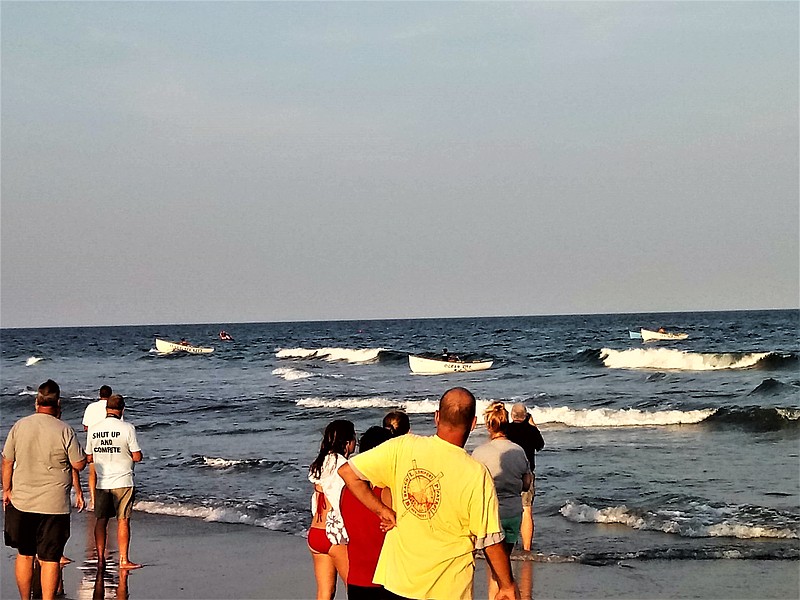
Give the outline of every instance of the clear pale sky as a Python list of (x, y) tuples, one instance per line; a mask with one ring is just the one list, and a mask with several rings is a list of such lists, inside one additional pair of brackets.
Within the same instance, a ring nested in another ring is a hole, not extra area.
[(2, 165), (0, 326), (9, 327), (713, 310), (798, 307), (800, 273), (798, 154), (798, 2), (440, 3), (2, 2)]

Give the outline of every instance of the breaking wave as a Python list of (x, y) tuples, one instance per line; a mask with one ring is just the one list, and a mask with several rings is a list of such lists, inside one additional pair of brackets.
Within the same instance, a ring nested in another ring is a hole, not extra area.
[(36, 364), (37, 363), (42, 360), (42, 357), (30, 356), (26, 361), (26, 366), (31, 366)]
[[(562, 426), (582, 428), (647, 427), (702, 424), (711, 426), (738, 427), (760, 431), (778, 430), (787, 428), (800, 427), (800, 409), (794, 408), (733, 407), (725, 408), (707, 408), (692, 410), (645, 410), (633, 408), (614, 409), (610, 408), (576, 409), (565, 407), (549, 407), (535, 406), (528, 409), (538, 426)], [(419, 400), (399, 399), (379, 396), (334, 398), (308, 397), (297, 400), (296, 406), (311, 409), (401, 409), (410, 414), (433, 414), (438, 408), (438, 400)], [(483, 422), (483, 412), (494, 400), (478, 400), (476, 410), (479, 424)], [(505, 402), (507, 410), (511, 410), (513, 402)]]
[(309, 408), (316, 408), (355, 409), (376, 408), (387, 409), (406, 408), (406, 402), (378, 396), (373, 397), (355, 397), (331, 399), (327, 399), (316, 397), (303, 398), (296, 402), (297, 406)]
[(200, 456), (191, 462), (200, 466), (216, 469), (245, 469), (260, 468), (275, 471), (282, 471), (288, 468), (293, 468), (288, 463), (278, 460), (270, 460), (261, 458), (249, 459), (233, 459), (218, 457)]
[(327, 348), (309, 349), (302, 348), (282, 349), (276, 353), (276, 358), (281, 359), (322, 360), (330, 362), (345, 362), (355, 364), (366, 364), (378, 362), (380, 354), (387, 351), (382, 348), (377, 348), (357, 349), (326, 347)]
[(716, 412), (714, 408), (686, 411), (677, 410), (655, 411), (648, 411), (637, 409), (572, 409), (567, 407), (547, 408), (536, 408), (530, 409), (534, 420), (539, 425), (550, 423), (556, 423), (574, 427), (598, 428), (609, 427), (631, 427), (676, 425), (700, 423)]
[(304, 370), (287, 367), (281, 367), (273, 370), (272, 374), (282, 378), (287, 381), (294, 381), (309, 378), (315, 375)]
[(621, 524), (637, 530), (659, 531), (689, 538), (718, 537), (728, 537), (742, 539), (798, 539), (798, 528), (800, 524), (799, 517), (764, 507), (715, 505), (696, 499), (668, 503), (664, 507), (648, 509), (631, 508), (625, 505), (598, 508), (575, 501), (568, 501), (559, 511), (567, 520), (577, 523)]
[[(748, 353), (696, 353), (673, 349), (659, 348), (616, 350), (603, 347), (596, 355), (603, 366), (618, 369), (648, 369), (702, 371), (755, 368), (774, 369), (797, 364), (799, 358), (794, 354), (784, 354), (772, 352)], [(584, 355), (587, 360), (593, 360), (594, 350)]]
[(241, 524), (255, 526), (277, 531), (286, 531), (296, 517), (292, 515), (283, 515), (279, 514), (262, 516), (248, 511), (246, 507), (231, 506), (219, 507), (205, 506), (189, 503), (176, 502), (176, 503), (143, 500), (135, 502), (134, 509), (145, 513), (183, 517), (197, 518), (209, 522), (215, 522)]

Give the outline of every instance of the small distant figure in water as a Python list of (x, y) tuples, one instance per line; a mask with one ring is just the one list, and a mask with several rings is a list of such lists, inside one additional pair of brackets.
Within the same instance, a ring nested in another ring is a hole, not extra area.
[(224, 330), (219, 331), (219, 339), (225, 341), (233, 341), (233, 337)]
[(447, 348), (444, 348), (442, 352), (442, 359), (449, 362), (457, 362), (460, 360), (458, 356), (454, 354), (450, 353), (449, 353)]
[(190, 344), (188, 340), (182, 337), (179, 343), (180, 345), (189, 346)]
[(387, 413), (383, 419), (382, 424), (383, 428), (388, 430), (391, 434), (393, 438), (408, 433), (410, 430), (410, 421), (408, 416), (405, 412), (398, 410)]

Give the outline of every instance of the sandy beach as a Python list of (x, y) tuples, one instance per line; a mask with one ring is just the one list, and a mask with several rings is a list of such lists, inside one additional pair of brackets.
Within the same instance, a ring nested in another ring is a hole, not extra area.
[[(306, 599), (315, 597), (315, 587), (309, 555), (303, 538), (245, 525), (207, 522), (190, 518), (155, 515), (135, 512), (132, 522), (132, 558), (145, 564), (144, 568), (129, 573), (121, 582), (116, 566), (116, 547), (113, 523), (109, 529), (110, 567), (98, 586), (92, 554), (90, 530), (92, 519), (84, 513), (73, 513), (71, 537), (66, 554), (75, 561), (64, 568), (65, 598), (124, 597), (125, 591), (131, 599)], [(701, 561), (633, 561), (601, 567), (580, 564), (514, 560), (514, 570), (524, 598), (632, 598), (776, 598), (796, 599), (800, 591), (800, 572), (797, 561), (717, 560)], [(17, 597), (13, 571), (14, 549), (3, 547), (0, 595), (9, 599)], [(486, 598), (485, 563), (479, 559), (475, 582), (475, 598)], [(341, 583), (336, 598), (346, 598), (345, 591)]]

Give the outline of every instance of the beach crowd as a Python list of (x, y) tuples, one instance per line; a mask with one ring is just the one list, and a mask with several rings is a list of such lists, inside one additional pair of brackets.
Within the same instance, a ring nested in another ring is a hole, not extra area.
[(134, 426), (122, 420), (126, 402), (107, 385), (100, 388), (99, 399), (86, 407), (82, 423), (87, 437), (84, 451), (74, 430), (61, 419), (60, 386), (49, 379), (38, 387), (33, 414), (19, 420), (11, 428), (2, 450), (2, 473), (5, 544), (17, 549), (15, 576), (21, 600), (29, 600), (36, 586), (37, 596), (47, 600), (54, 598), (62, 586), (61, 567), (70, 560), (63, 555), (70, 533), (71, 489), (75, 489), (75, 506), (80, 512), (86, 506), (79, 474), (89, 464), (90, 509), (95, 515), (94, 535), (99, 581), (106, 566), (106, 542), (108, 521), (116, 517), (120, 573), (143, 566), (129, 559), (130, 521), (134, 499), (133, 468), (143, 457)]
[[(353, 422), (341, 419), (329, 423), (307, 477), (312, 485), (311, 522), (307, 537), (319, 600), (333, 599), (340, 578), (351, 600), (443, 599), (472, 598), (476, 552), (482, 552), (489, 568), (489, 598), (507, 600), (521, 597), (511, 569), (510, 553), (518, 542), (523, 551), (530, 551), (532, 542), (535, 453), (541, 450), (545, 442), (523, 403), (513, 405), (510, 415), (502, 402), (492, 403), (483, 414), (489, 440), (469, 454), (464, 447), (477, 422), (475, 396), (460, 386), (444, 392), (434, 416), (435, 435), (422, 436), (412, 433), (410, 419), (402, 410), (388, 413), (381, 424), (368, 428), (358, 440)], [(89, 509), (95, 514), (94, 538), (99, 578), (105, 569), (108, 521), (116, 519), (120, 573), (143, 566), (130, 560), (131, 516), (135, 496), (134, 465), (144, 458), (132, 424), (124, 420), (125, 400), (105, 385), (100, 388), (98, 399), (87, 406), (82, 420), (87, 442), (82, 446), (75, 431), (61, 419), (60, 387), (50, 379), (38, 387), (33, 413), (13, 424), (2, 449), (2, 472), (5, 544), (17, 550), (15, 576), (21, 600), (28, 600), (36, 583), (43, 599), (54, 598), (59, 592), (65, 547), (70, 534), (71, 489), (78, 512), (86, 506), (79, 474), (88, 466)]]
[(334, 598), (338, 577), (345, 583), (350, 600), (380, 600), (472, 598), (476, 551), (482, 551), (490, 570), (489, 597), (498, 600), (520, 598), (510, 564), (511, 551), (519, 540), (525, 552), (531, 549), (534, 528), (532, 516), (534, 455), (545, 446), (542, 437), (523, 404), (515, 404), (510, 415), (501, 401), (491, 404), (483, 414), (490, 440), (469, 454), (463, 449), (477, 422), (475, 396), (463, 387), (445, 391), (434, 417), (437, 432), (430, 437), (412, 434), (408, 415), (396, 410), (386, 415), (382, 425), (368, 428), (358, 443), (359, 453), (354, 455), (357, 444), (354, 424), (347, 420), (333, 420), (325, 429), (318, 456), (310, 465), (309, 480), (314, 486), (308, 544), (313, 560), (318, 600)]

